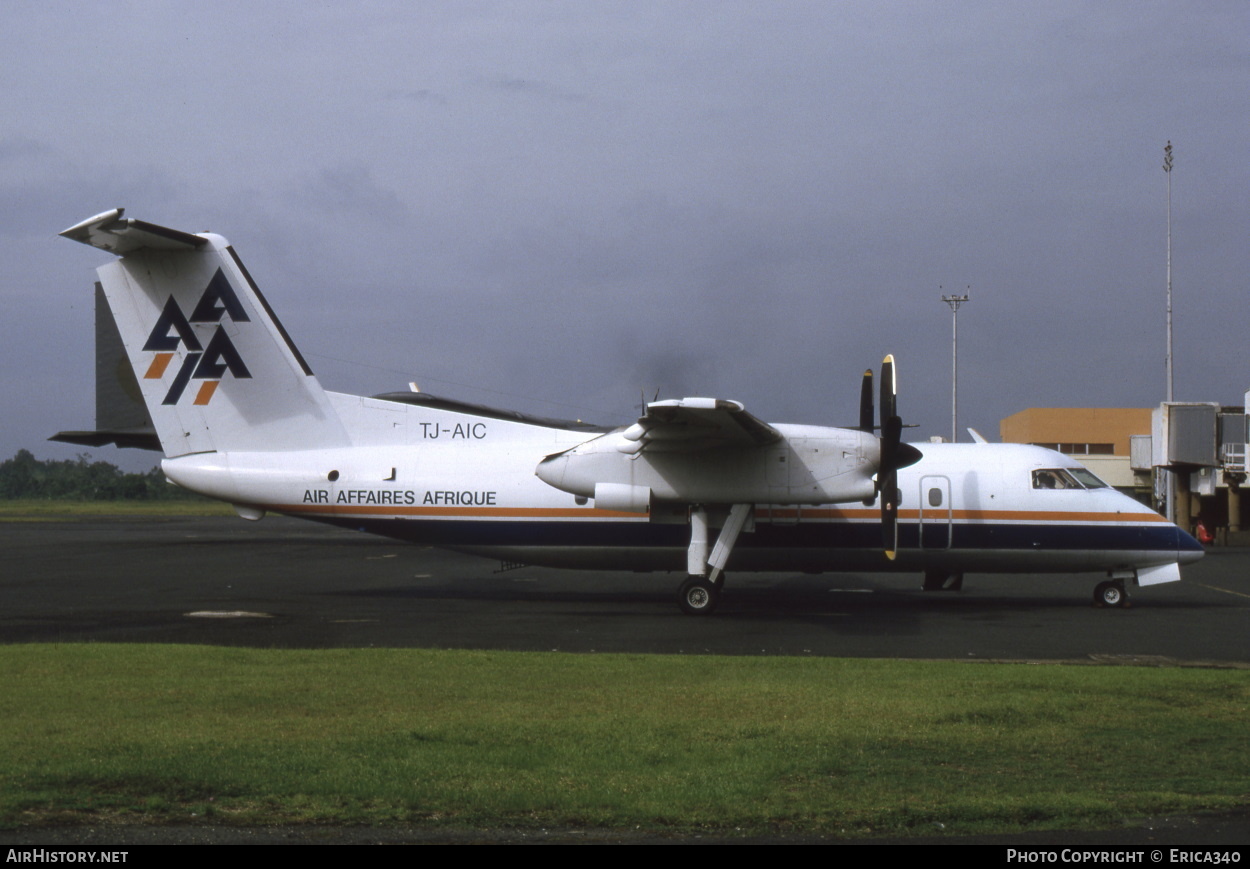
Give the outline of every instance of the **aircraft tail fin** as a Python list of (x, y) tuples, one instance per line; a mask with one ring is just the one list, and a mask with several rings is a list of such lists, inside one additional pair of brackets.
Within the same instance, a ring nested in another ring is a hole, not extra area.
[[(106, 300), (147, 411), (166, 457), (225, 450), (263, 451), (317, 448), (347, 444), (348, 436), (323, 389), (226, 239), (210, 233), (192, 234), (126, 218), (121, 208), (97, 215), (62, 232), (61, 236), (114, 253), (121, 258), (98, 268), (99, 291)], [(97, 350), (97, 365), (108, 365), (107, 353)], [(130, 380), (104, 371), (124, 387)]]

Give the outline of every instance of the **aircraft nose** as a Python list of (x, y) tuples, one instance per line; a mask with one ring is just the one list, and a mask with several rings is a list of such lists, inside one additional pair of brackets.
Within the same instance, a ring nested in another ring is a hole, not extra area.
[(1195, 562), (1203, 557), (1205, 553), (1205, 549), (1199, 541), (1180, 527), (1176, 525), (1178, 561), (1183, 564)]

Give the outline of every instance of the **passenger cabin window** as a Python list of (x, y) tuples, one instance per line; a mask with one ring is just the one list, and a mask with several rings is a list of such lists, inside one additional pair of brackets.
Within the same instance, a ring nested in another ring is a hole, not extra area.
[(928, 504), (933, 507), (938, 507), (942, 505), (942, 489), (935, 487), (929, 490), (928, 495)]
[(1080, 468), (1061, 468), (1057, 469), (1042, 469), (1033, 471), (1032, 479), (1033, 489), (1087, 489), (1106, 488), (1107, 484), (1086, 469)]

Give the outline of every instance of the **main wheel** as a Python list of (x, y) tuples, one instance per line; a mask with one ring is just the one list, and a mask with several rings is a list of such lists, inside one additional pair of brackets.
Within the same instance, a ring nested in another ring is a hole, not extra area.
[(1117, 582), (1105, 581), (1098, 584), (1094, 592), (1094, 602), (1096, 606), (1111, 607), (1124, 607), (1127, 602), (1127, 595), (1122, 585)]
[(697, 576), (689, 576), (681, 585), (679, 591), (679, 604), (683, 612), (688, 615), (710, 615), (715, 609), (719, 600), (719, 587), (703, 577)]

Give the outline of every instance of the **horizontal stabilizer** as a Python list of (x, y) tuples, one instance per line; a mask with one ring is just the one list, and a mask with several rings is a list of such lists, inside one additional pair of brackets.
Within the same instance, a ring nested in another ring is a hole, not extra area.
[(134, 448), (160, 451), (161, 447), (159, 439), (154, 428), (143, 430), (109, 431), (62, 431), (49, 438), (50, 441), (88, 447), (98, 447), (114, 445), (120, 448)]
[(201, 249), (207, 242), (207, 238), (133, 219), (123, 219), (124, 208), (117, 208), (90, 218), (59, 233), (63, 237), (121, 256), (142, 249), (173, 251)]

